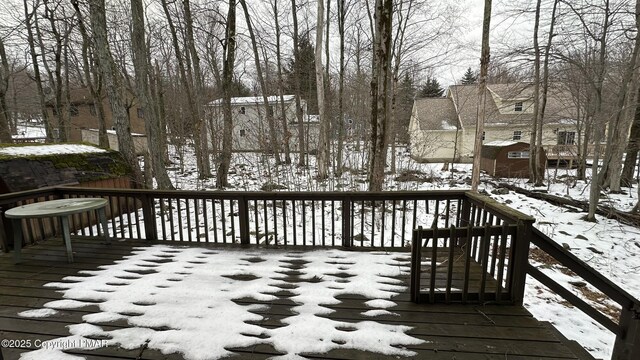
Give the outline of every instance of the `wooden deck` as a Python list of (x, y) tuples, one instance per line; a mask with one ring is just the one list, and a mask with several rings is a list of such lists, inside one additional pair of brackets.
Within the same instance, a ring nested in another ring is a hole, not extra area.
[[(379, 316), (374, 319), (379, 322), (407, 325), (413, 327), (407, 334), (426, 340), (422, 345), (407, 348), (418, 353), (415, 359), (582, 359), (591, 357), (574, 342), (568, 341), (547, 324), (537, 320), (521, 306), (476, 305), (443, 305), (415, 304), (410, 302), (408, 291), (392, 299), (398, 304), (392, 311), (400, 316)], [(47, 302), (61, 298), (61, 294), (52, 289), (42, 287), (48, 282), (59, 281), (65, 276), (74, 275), (80, 270), (93, 269), (100, 265), (110, 264), (131, 253), (132, 246), (140, 245), (142, 241), (129, 241), (117, 242), (110, 246), (102, 244), (96, 239), (74, 239), (75, 263), (68, 264), (61, 240), (51, 240), (23, 249), (24, 264), (14, 265), (12, 254), (0, 254), (0, 339), (46, 340), (69, 336), (68, 325), (82, 323), (82, 316), (99, 310), (97, 306), (65, 311), (51, 317), (40, 319), (30, 319), (17, 316), (22, 311), (41, 308)], [(91, 359), (183, 359), (180, 354), (164, 355), (153, 349), (143, 348), (132, 350), (105, 346), (94, 351), (74, 350), (69, 353)], [(264, 316), (259, 325), (265, 328), (283, 327), (281, 320), (291, 315), (291, 293), (283, 290), (275, 301), (262, 302), (251, 299), (237, 299), (239, 303), (261, 303), (269, 306), (255, 312)], [(329, 307), (336, 311), (327, 317), (347, 322), (371, 321), (360, 312), (370, 309), (363, 303), (368, 299), (355, 295), (340, 296), (341, 303)], [(312, 359), (386, 359), (400, 357), (355, 350), (334, 350), (327, 353), (304, 355)], [(249, 348), (231, 349), (238, 359), (266, 359), (280, 354), (273, 347), (265, 345), (258, 345)], [(2, 348), (4, 359), (15, 360), (30, 348)], [(129, 325), (123, 321), (100, 324), (106, 329), (124, 328)]]

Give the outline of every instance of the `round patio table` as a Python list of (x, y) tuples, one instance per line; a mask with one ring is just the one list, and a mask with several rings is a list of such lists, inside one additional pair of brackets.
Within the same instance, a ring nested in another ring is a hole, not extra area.
[(63, 237), (66, 247), (68, 262), (73, 262), (73, 256), (70, 237), (69, 216), (80, 213), (88, 212), (92, 210), (97, 210), (98, 215), (106, 241), (110, 243), (107, 227), (107, 221), (105, 211), (108, 200), (101, 198), (68, 198), (34, 203), (9, 209), (4, 213), (7, 218), (12, 219), (14, 231), (14, 254), (16, 263), (21, 262), (21, 249), (23, 240), (22, 227), (22, 219), (39, 218), (49, 218), (56, 217), (60, 219)]

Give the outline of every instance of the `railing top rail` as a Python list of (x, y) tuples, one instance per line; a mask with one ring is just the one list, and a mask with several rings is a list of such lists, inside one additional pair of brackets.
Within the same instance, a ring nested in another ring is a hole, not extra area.
[(468, 191), (464, 194), (469, 200), (477, 205), (506, 220), (510, 220), (514, 222), (520, 221), (531, 222), (535, 222), (535, 218), (503, 204), (487, 196)]
[(572, 271), (583, 278), (589, 283), (601, 291), (611, 299), (626, 309), (635, 309), (640, 312), (640, 301), (614, 283), (554, 241), (539, 230), (534, 228), (532, 232), (532, 243), (537, 246), (542, 250), (546, 252)]
[(0, 195), (0, 205), (3, 205), (16, 202), (17, 201), (32, 199), (35, 197), (39, 197), (44, 196), (53, 195), (57, 193), (57, 187), (45, 187), (47, 188), (42, 188), (31, 190), (16, 192), (9, 193)]
[(57, 190), (64, 194), (100, 194), (116, 196), (142, 196), (147, 195), (170, 198), (176, 197), (199, 198), (207, 198), (236, 199), (241, 197), (259, 200), (304, 200), (308, 199), (319, 200), (340, 200), (346, 198), (358, 201), (381, 200), (434, 200), (461, 199), (465, 196), (466, 190), (443, 190), (407, 191), (361, 192), (328, 192), (320, 191), (316, 192), (284, 191), (271, 192), (259, 191), (222, 191), (174, 190), (127, 189), (88, 188), (81, 187), (58, 187)]

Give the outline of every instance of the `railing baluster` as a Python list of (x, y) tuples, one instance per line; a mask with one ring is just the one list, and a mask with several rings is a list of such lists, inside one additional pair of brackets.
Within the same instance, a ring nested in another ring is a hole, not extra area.
[(392, 247), (395, 247), (395, 239), (396, 211), (396, 199), (392, 200), (392, 215), (391, 234), (391, 241)]
[(302, 245), (307, 245), (307, 241), (306, 220), (306, 201), (303, 199), (301, 202), (301, 212), (302, 232)]
[[(235, 224), (234, 199), (229, 199), (230, 217), (232, 239), (231, 243), (236, 243), (236, 228)], [(244, 218), (248, 220), (248, 214), (246, 214)]]
[[(241, 244), (250, 244), (250, 238), (249, 217), (248, 200), (245, 196), (241, 196), (238, 200), (238, 214), (239, 222), (240, 240)], [(257, 233), (256, 235), (256, 244), (257, 242)], [(234, 234), (234, 242), (235, 240), (235, 232)], [(258, 206), (255, 203), (254, 206)], [(257, 227), (257, 221), (256, 224)], [(235, 228), (232, 229), (235, 230)]]
[(286, 222), (287, 217), (286, 210), (286, 200), (282, 200), (282, 205), (283, 223), (284, 243), (285, 246), (288, 245), (288, 242), (287, 237), (288, 239), (288, 234)]
[(196, 233), (196, 242), (201, 242), (201, 236), (200, 238), (201, 233), (200, 228), (200, 217), (199, 212), (198, 199), (193, 198), (195, 218), (194, 218)]
[(268, 222), (267, 205), (267, 201), (265, 200), (262, 201), (263, 208), (264, 224), (265, 228), (264, 243), (268, 244), (269, 240), (269, 231)]
[(430, 303), (435, 303), (436, 278), (437, 266), (437, 259), (438, 237), (438, 231), (437, 233), (438, 228), (434, 226), (432, 236), (431, 262), (430, 273), (430, 294), (429, 299)]
[(455, 227), (451, 224), (450, 231), (448, 253), (448, 257), (446, 285), (446, 290), (445, 298), (447, 303), (451, 303), (451, 293), (453, 273), (454, 257), (454, 251), (455, 249), (453, 240), (455, 236)]
[(316, 203), (313, 199), (311, 202), (312, 208), (311, 206), (312, 212), (312, 230), (311, 228), (312, 234), (312, 245), (315, 246), (316, 244), (316, 228), (315, 213), (315, 209)]
[(499, 256), (498, 267), (496, 295), (496, 301), (500, 302), (502, 299), (503, 283), (504, 271), (504, 267), (506, 254), (506, 250), (508, 231), (508, 226), (505, 221), (502, 226), (502, 232), (500, 238), (500, 252)]
[(292, 200), (292, 204), (291, 209), (292, 207), (292, 211), (293, 223), (292, 221), (293, 227), (293, 244), (296, 245), (297, 245), (297, 224), (296, 217), (295, 200)]
[(162, 198), (158, 198), (160, 214), (161, 227), (162, 235), (162, 240), (166, 240), (167, 239), (166, 230), (166, 223), (165, 216), (166, 218), (164, 199)]
[(403, 199), (402, 223), (402, 229), (401, 242), (401, 246), (404, 246), (405, 244), (406, 221), (407, 206), (407, 201)]
[(470, 255), (469, 247), (473, 242), (473, 238), (472, 231), (473, 227), (471, 223), (467, 227), (467, 242), (463, 245), (464, 265), (463, 283), (462, 302), (466, 303), (468, 299), (469, 287), (469, 282), (471, 254)]
[[(258, 244), (259, 243), (260, 233), (259, 213), (258, 208), (258, 204), (257, 200), (255, 200), (253, 209), (254, 215), (254, 224), (255, 234), (256, 244)], [(249, 204), (247, 200), (247, 208)]]
[[(374, 233), (375, 227), (375, 201), (371, 201), (371, 229), (370, 246), (375, 247), (375, 231)], [(382, 244), (379, 245), (382, 247)]]
[(486, 287), (487, 275), (488, 257), (490, 237), (490, 231), (491, 227), (489, 223), (486, 223), (484, 227), (484, 233), (481, 239), (480, 259), (482, 268), (480, 284), (479, 297), (479, 302), (482, 303), (484, 302), (484, 298)]
[(278, 243), (278, 236), (277, 211), (277, 207), (276, 205), (277, 201), (272, 199), (273, 223), (274, 221), (274, 245), (277, 245)]
[[(225, 209), (225, 200), (220, 198), (221, 215), (222, 233), (223, 243), (228, 243), (227, 235), (226, 220), (227, 217)], [(230, 243), (234, 243), (233, 237)]]
[(385, 200), (381, 200), (381, 222), (380, 241), (381, 247), (385, 247), (385, 227), (386, 213), (385, 215), (386, 209), (386, 204)]
[(204, 228), (205, 242), (209, 243), (210, 242), (209, 233), (208, 216), (207, 205), (207, 199), (203, 198), (202, 201), (202, 211), (204, 223)]
[[(178, 222), (180, 226), (179, 231), (179, 236), (180, 242), (184, 242), (183, 225), (184, 217), (182, 213), (181, 199), (176, 197), (177, 208), (177, 212), (178, 216), (177, 221)], [(190, 227), (188, 227), (187, 230), (190, 231)], [(187, 218), (188, 220), (188, 215)]]
[(187, 228), (188, 232), (187, 233), (187, 237), (189, 242), (192, 242), (192, 234), (191, 217), (191, 213), (189, 203), (190, 198), (189, 200), (188, 198), (183, 200), (185, 200), (186, 217), (187, 221)]
[[(217, 220), (218, 216), (217, 215), (216, 204), (216, 200), (212, 199), (211, 203), (212, 209), (212, 219), (214, 235), (214, 242), (217, 243), (219, 242), (218, 237), (218, 232), (217, 225), (218, 221)], [(223, 231), (223, 239), (225, 238), (224, 233)]]
[(321, 238), (322, 240), (321, 242), (323, 247), (326, 246), (326, 231), (325, 212), (325, 199), (321, 200), (321, 224), (322, 234)]

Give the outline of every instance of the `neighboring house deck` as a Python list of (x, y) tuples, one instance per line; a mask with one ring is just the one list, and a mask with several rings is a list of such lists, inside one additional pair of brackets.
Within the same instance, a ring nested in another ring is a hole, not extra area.
[[(479, 111), (485, 111), (485, 126), (483, 140), (487, 142), (498, 141), (520, 141), (529, 142), (533, 119), (533, 86), (529, 84), (489, 84), (487, 88), (486, 108), (478, 106), (478, 85), (457, 85), (449, 87), (445, 97), (416, 99), (414, 103), (409, 129), (412, 157), (425, 161), (470, 161), (473, 156), (476, 123)], [(578, 117), (569, 95), (564, 91), (553, 86), (549, 91), (542, 136), (542, 142), (549, 160), (573, 161), (578, 155)]]
[[(364, 193), (294, 193), (171, 191), (70, 188), (49, 188), (0, 196), (2, 209), (30, 202), (56, 198), (103, 197), (110, 201), (110, 237), (121, 239), (110, 245), (102, 244), (95, 227), (95, 214), (71, 217), (73, 227), (81, 228), (73, 242), (76, 262), (69, 264), (61, 242), (55, 239), (29, 246), (23, 251), (24, 263), (14, 265), (11, 253), (0, 256), (1, 305), (0, 330), (4, 339), (70, 339), (70, 331), (105, 345), (90, 349), (68, 349), (71, 353), (95, 359), (182, 359), (175, 351), (194, 351), (204, 342), (229, 341), (231, 345), (217, 349), (243, 359), (263, 359), (278, 355), (298, 353), (309, 359), (385, 359), (409, 357), (419, 359), (590, 359), (586, 351), (531, 315), (522, 306), (526, 275), (532, 276), (617, 335), (614, 359), (636, 359), (640, 351), (639, 302), (532, 227), (533, 219), (485, 197), (463, 191)], [(528, 253), (531, 243), (622, 306), (617, 323), (544, 274), (546, 269), (529, 264)], [(194, 337), (180, 335), (179, 326), (202, 326), (207, 315), (226, 316), (214, 310), (224, 302), (244, 309), (217, 327), (211, 325)], [(57, 227), (47, 219), (22, 222), (28, 243), (45, 227)], [(166, 315), (186, 313), (176, 324), (154, 323), (147, 316), (153, 312)], [(1, 350), (7, 359), (36, 347), (24, 341), (23, 346)], [(224, 279), (212, 292), (200, 287), (212, 279), (213, 274)], [(11, 247), (11, 234), (0, 230), (4, 249)], [(171, 290), (183, 281), (188, 287), (187, 295)], [(223, 336), (234, 328), (247, 342), (237, 342), (237, 336)], [(166, 312), (173, 296), (161, 296), (164, 291), (176, 297), (173, 311)], [(298, 318), (311, 312), (313, 321), (311, 326)], [(43, 318), (30, 318), (18, 315), (24, 311)], [(367, 342), (381, 331), (386, 335), (373, 342)], [(311, 337), (313, 347), (296, 347), (297, 343), (306, 345)], [(135, 297), (147, 293), (156, 301)], [(202, 302), (213, 298), (209, 306)]]

